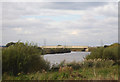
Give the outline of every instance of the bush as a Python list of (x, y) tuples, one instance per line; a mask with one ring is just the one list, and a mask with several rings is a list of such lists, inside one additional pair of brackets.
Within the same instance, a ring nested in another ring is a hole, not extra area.
[(73, 61), (75, 62), (67, 63), (67, 66), (71, 67), (76, 70), (82, 67), (81, 63), (77, 62)]
[(88, 59), (90, 60), (84, 60), (82, 66), (83, 68), (87, 68), (95, 66), (94, 65), (94, 60)]
[(100, 59), (98, 58), (102, 59), (106, 59), (113, 60), (116, 62), (120, 59), (120, 56), (117, 55), (119, 55), (118, 50), (120, 50), (120, 45), (115, 44), (113, 45), (112, 45), (108, 47), (105, 48), (101, 47), (94, 50), (92, 50), (91, 54), (87, 56), (86, 55), (86, 59)]
[(2, 64), (3, 67), (2, 71), (3, 73), (7, 72), (8, 73), (12, 73), (13, 75), (17, 75), (17, 74), (22, 72), (25, 73), (31, 72), (42, 71), (42, 69), (48, 70), (49, 68), (49, 63), (47, 62), (41, 57), (39, 56), (43, 53), (41, 53), (41, 49), (38, 48), (38, 47), (31, 44), (25, 43), (26, 44), (19, 42), (18, 42), (14, 45), (12, 45), (7, 48), (4, 48), (2, 52), (2, 61), (3, 59)]
[(14, 42), (9, 42), (11, 43), (6, 44), (6, 47), (8, 47), (12, 45), (16, 45), (15, 44)]
[(91, 59), (87, 60), (85, 59), (84, 61), (80, 62), (76, 62), (74, 61), (69, 63), (65, 63), (65, 61), (61, 62), (60, 64), (54, 65), (53, 66), (51, 70), (52, 71), (58, 71), (59, 69), (59, 72), (69, 72), (73, 70), (76, 70), (86, 68), (94, 68), (92, 67), (99, 68), (107, 68), (112, 66), (116, 63), (112, 60), (98, 59)]
[(84, 60), (83, 63), (82, 67), (85, 68), (94, 67), (98, 68), (105, 67), (111, 67), (115, 62), (112, 60), (107, 60), (103, 59), (105, 60), (99, 59), (93, 59), (95, 60), (90, 59), (88, 60)]
[(52, 71), (58, 71), (60, 67), (64, 67), (65, 65), (65, 60), (64, 60), (59, 64), (53, 64), (51, 70)]
[(91, 54), (86, 57), (86, 59), (95, 59), (102, 58), (104, 48), (103, 47), (99, 47), (101, 48), (98, 48), (94, 50), (92, 50)]
[(53, 48), (51, 49), (44, 49), (45, 54), (51, 54), (62, 53), (66, 53), (71, 52), (70, 49), (64, 48)]
[(108, 47), (110, 48), (105, 48), (103, 54), (102, 58), (104, 59), (108, 59), (116, 61), (118, 58), (118, 47)]

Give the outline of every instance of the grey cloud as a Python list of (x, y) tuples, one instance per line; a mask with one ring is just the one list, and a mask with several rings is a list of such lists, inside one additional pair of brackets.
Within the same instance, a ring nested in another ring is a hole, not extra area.
[[(25, 2), (27, 3), (23, 2), (19, 2), (13, 3), (8, 2), (4, 3), (3, 7), (6, 7), (6, 4), (9, 9), (9, 7), (12, 8), (16, 8), (21, 11), (24, 10), (28, 10), (29, 11), (32, 7), (38, 9), (58, 9), (69, 10), (67, 9), (74, 10), (81, 10), (88, 9), (92, 7), (96, 7), (101, 6), (108, 4), (107, 2)], [(28, 11), (27, 14), (29, 13), (30, 14), (31, 13), (33, 12), (30, 12), (30, 13)]]
[[(100, 10), (105, 7), (107, 6), (108, 7), (111, 6), (107, 3), (64, 3), (60, 2), (62, 3), (4, 3), (3, 8), (3, 44), (4, 44), (10, 41), (16, 41), (20, 40), (25, 41), (33, 41), (39, 43), (41, 46), (43, 42), (43, 39), (47, 39), (47, 44), (50, 45), (65, 44), (65, 42), (69, 45), (97, 45), (101, 39), (104, 39), (104, 41), (109, 43), (117, 41), (117, 17), (113, 15), (109, 15), (109, 12), (107, 13), (106, 11), (110, 11), (107, 7), (106, 9), (105, 12), (100, 13)], [(42, 18), (38, 19), (24, 18), (22, 17), (29, 15), (41, 15), (43, 16), (47, 14), (48, 16), (55, 15), (62, 15), (67, 14), (65, 15), (72, 14), (70, 13), (76, 14), (75, 11), (78, 11), (77, 15), (78, 14), (82, 15), (82, 17), (81, 18), (77, 20), (59, 21), (54, 21), (50, 19), (45, 18), (47, 19)], [(104, 15), (107, 16), (107, 17), (101, 20), (93, 18), (97, 15), (100, 16), (100, 15)], [(20, 28), (23, 30), (18, 29), (18, 31), (16, 30), (12, 30), (15, 28)], [(114, 7), (113, 10), (110, 12), (114, 11)], [(77, 31), (75, 34), (74, 31)], [(96, 8), (95, 10), (93, 9)], [(97, 10), (98, 7), (98, 12)], [(69, 12), (67, 11), (70, 10)], [(91, 10), (92, 8), (92, 12)]]
[(67, 9), (68, 11), (68, 9), (73, 10), (81, 10), (88, 9), (92, 7), (93, 7), (97, 6), (95, 7), (99, 6), (107, 4), (108, 3), (101, 3), (93, 2), (95, 3), (90, 2), (92, 3), (88, 2), (62, 2), (58, 3), (53, 3), (49, 6), (48, 7), (52, 9), (63, 9), (63, 10)]

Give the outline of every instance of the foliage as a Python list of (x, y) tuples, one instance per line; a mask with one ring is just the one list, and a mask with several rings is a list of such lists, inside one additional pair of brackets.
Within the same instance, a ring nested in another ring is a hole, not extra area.
[(118, 47), (109, 47), (104, 49), (102, 58), (104, 59), (108, 59), (116, 61), (117, 59), (118, 61)]
[(96, 47), (89, 47), (89, 50), (90, 52), (98, 48)]
[(109, 46), (104, 48), (105, 47), (102, 47), (92, 50), (90, 55), (87, 56), (86, 59), (100, 59), (98, 58), (103, 59), (107, 59), (117, 61), (120, 57), (119, 55), (118, 57), (118, 50), (120, 50), (120, 44), (119, 46), (116, 42), (116, 44), (113, 44)]
[(76, 70), (81, 68), (82, 66), (82, 64), (78, 62), (72, 61), (74, 62), (67, 63), (67, 66), (71, 67)]
[(51, 68), (51, 71), (58, 71), (60, 67), (64, 67), (65, 65), (65, 60), (64, 60), (59, 64), (53, 64)]
[(2, 48), (0, 48), (0, 81), (2, 78)]
[[(101, 68), (95, 68), (96, 77), (94, 74), (94, 72), (93, 68), (81, 68), (77, 70), (73, 70), (73, 71), (70, 70), (61, 72), (57, 71), (58, 72), (52, 72), (42, 73), (38, 72), (29, 74), (20, 74), (20, 75), (16, 77), (17, 76), (12, 76), (5, 73), (4, 73), (2, 78), (3, 82), (5, 80), (118, 80), (118, 66), (116, 65), (114, 66), (108, 67), (104, 68), (104, 69), (100, 67)], [(71, 71), (71, 74), (70, 72)]]
[(86, 58), (85, 60), (81, 62), (77, 62), (73, 61), (74, 62), (67, 63), (64, 61), (63, 60), (60, 64), (56, 65), (53, 65), (51, 69), (53, 71), (61, 71), (62, 69), (62, 71), (66, 69), (69, 70), (69, 67), (73, 69), (74, 70), (76, 70), (84, 68), (103, 68), (107, 67), (107, 68), (112, 66), (116, 63), (112, 60), (107, 60), (103, 59), (105, 60), (99, 59), (93, 59), (95, 60), (89, 59), (87, 60)]
[(92, 51), (91, 54), (86, 57), (86, 59), (95, 59), (102, 58), (104, 48), (103, 47), (99, 47), (101, 48), (98, 48)]
[(11, 42), (9, 43), (8, 44), (7, 42), (6, 47), (12, 46), (10, 45), (15, 45), (17, 43)]
[(84, 61), (80, 62), (75, 62), (75, 61), (68, 63), (64, 64), (64, 68), (66, 66), (71, 67), (75, 70), (83, 68), (95, 68), (93, 67), (97, 68), (100, 68), (109, 67), (113, 66), (115, 62), (112, 60), (107, 60), (97, 59), (93, 59), (95, 60), (89, 59), (90, 60), (85, 59)]
[[(119, 46), (115, 45), (109, 46), (104, 48), (104, 47), (97, 48), (93, 49), (90, 55), (88, 55), (86, 59), (82, 62), (73, 62), (67, 63), (64, 61), (57, 65), (54, 65), (50, 70), (49, 67), (49, 63), (43, 59), (40, 55), (45, 51), (40, 48), (31, 44), (25, 43), (25, 44), (18, 42), (14, 45), (12, 45), (7, 48), (4, 48), (2, 53), (3, 55), (3, 75), (2, 79), (5, 80), (102, 80), (117, 80), (118, 78), (118, 65), (115, 64), (116, 61), (118, 57), (118, 50)], [(57, 51), (63, 50), (65, 49), (49, 49), (47, 52), (47, 50), (44, 52), (55, 53), (61, 53)], [(12, 74), (17, 75), (17, 77), (12, 75)]]
[(70, 48), (71, 51), (85, 51), (85, 49), (83, 48)]
[(70, 49), (64, 48), (53, 48), (51, 49), (43, 49), (45, 54), (51, 54), (62, 53), (66, 53), (71, 52)]
[(109, 60), (95, 59), (93, 60), (91, 59), (87, 60), (84, 60), (82, 66), (83, 68), (87, 68), (91, 67), (100, 68), (109, 67), (113, 66), (115, 62), (113, 60)]
[(35, 45), (26, 43), (25, 44), (20, 42), (18, 42), (14, 45), (12, 45), (7, 48), (4, 48), (2, 52), (2, 60), (3, 58), (2, 65), (3, 67), (2, 72), (5, 73), (5, 72), (10, 73), (14, 75), (18, 75), (17, 74), (22, 72), (25, 73), (40, 71), (43, 69), (48, 70), (49, 68), (49, 63), (45, 61), (41, 56), (40, 58), (41, 53), (41, 49), (37, 49), (39, 48)]
[(59, 70), (59, 72), (67, 72), (71, 73), (73, 70), (73, 68), (68, 66), (63, 66), (65, 67), (60, 67)]

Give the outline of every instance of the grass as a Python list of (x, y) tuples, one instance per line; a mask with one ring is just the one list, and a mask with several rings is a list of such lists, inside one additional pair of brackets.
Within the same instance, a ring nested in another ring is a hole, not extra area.
[(117, 80), (118, 78), (118, 65), (116, 64), (111, 60), (103, 60), (100, 59), (96, 60), (86, 60), (80, 63), (81, 62), (76, 62), (66, 63), (66, 65), (64, 61), (59, 64), (58, 66), (58, 70), (52, 69), (48, 71), (43, 70), (42, 72), (38, 72), (23, 74), (25, 73), (18, 73), (17, 76), (15, 76), (5, 73), (3, 74), (3, 78), (1, 79), (6, 80)]
[[(71, 71), (73, 72), (68, 71), (60, 72), (59, 71), (55, 72), (50, 72), (52, 71), (46, 72), (41, 72), (43, 73), (38, 72), (29, 74), (25, 74), (24, 76), (24, 74), (20, 74), (16, 77), (17, 76), (12, 76), (5, 74), (3, 74), (3, 80), (118, 80), (118, 74), (117, 69), (118, 71), (118, 66), (116, 65), (113, 66), (108, 68), (109, 67), (105, 68), (107, 67), (103, 68), (81, 68), (76, 70)], [(95, 73), (94, 74), (94, 69), (95, 69)], [(96, 76), (95, 74), (96, 72)]]

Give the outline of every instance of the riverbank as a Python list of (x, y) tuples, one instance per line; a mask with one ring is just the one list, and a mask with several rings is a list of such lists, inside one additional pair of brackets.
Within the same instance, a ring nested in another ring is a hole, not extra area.
[(58, 48), (53, 48), (49, 49), (48, 47), (48, 49), (46, 48), (44, 49), (42, 49), (42, 53), (44, 53), (41, 55), (51, 54), (55, 54), (66, 53), (70, 53), (72, 51), (70, 49), (64, 48), (60, 48), (56, 49)]
[[(5, 80), (117, 80), (118, 76), (118, 50), (119, 46), (116, 44), (109, 46), (105, 48), (101, 47), (94, 50), (89, 54), (91, 55), (86, 55), (88, 56), (84, 58), (83, 57), (84, 61), (76, 62), (67, 62), (69, 63), (61, 62), (60, 64), (56, 65), (50, 66), (50, 62), (47, 61), (40, 56), (43, 54), (42, 50), (37, 47), (37, 46), (25, 43), (25, 44), (18, 42), (17, 44), (7, 47), (9, 48), (4, 48), (2, 51), (2, 79)], [(80, 60), (81, 57), (79, 57), (84, 55), (73, 53), (74, 55), (69, 54), (65, 55), (61, 55), (61, 57), (63, 57), (66, 59), (69, 59), (71, 60), (75, 58), (75, 55), (78, 59), (75, 60)], [(55, 59), (58, 60), (61, 58), (59, 57), (58, 58), (51, 55), (48, 56), (49, 57), (51, 56), (51, 59)], [(58, 56), (61, 54), (57, 55), (55, 56)], [(71, 56), (71, 58), (68, 57)], [(55, 62), (54, 60), (53, 62)]]
[(9, 48), (10, 46), (14, 46), (19, 43), (20, 44), (24, 46), (29, 45), (30, 46), (35, 45), (33, 46), (39, 50), (39, 54), (44, 55), (49, 54), (53, 54), (66, 53), (70, 53), (72, 51), (70, 49), (66, 48), (46, 48), (38, 47), (37, 45), (29, 43), (15, 42), (17, 43), (11, 42), (9, 43), (7, 43), (6, 46), (2, 47), (2, 49)]

